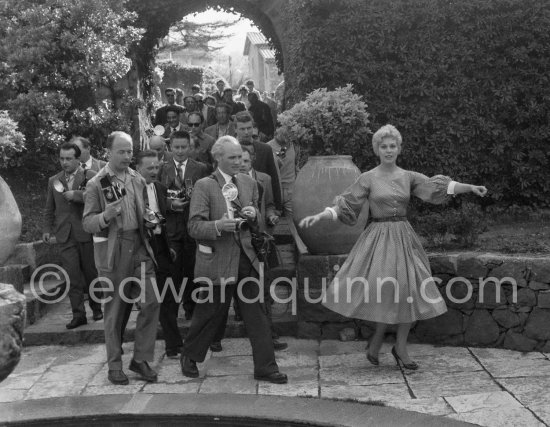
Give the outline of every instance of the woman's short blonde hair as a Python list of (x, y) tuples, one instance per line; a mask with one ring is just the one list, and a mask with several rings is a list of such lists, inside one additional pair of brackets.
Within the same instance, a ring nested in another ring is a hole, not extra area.
[(376, 131), (372, 138), (372, 145), (374, 153), (378, 155), (378, 150), (379, 146), (384, 138), (390, 138), (394, 139), (400, 151), (402, 144), (402, 137), (400, 133), (396, 128), (396, 127), (390, 124), (387, 124)]

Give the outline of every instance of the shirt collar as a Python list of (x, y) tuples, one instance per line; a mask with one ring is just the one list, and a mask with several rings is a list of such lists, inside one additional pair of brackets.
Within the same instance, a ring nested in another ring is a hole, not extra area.
[[(112, 177), (116, 177), (116, 173), (111, 168), (109, 163), (106, 164), (105, 169), (108, 175), (109, 175)], [(137, 172), (134, 170), (128, 167), (127, 169), (126, 167), (126, 173), (129, 175), (133, 177), (137, 176)]]
[[(175, 167), (177, 168), (179, 163), (180, 163), (180, 162), (178, 162), (175, 158), (173, 159)], [(186, 166), (188, 159), (187, 159), (183, 162), (181, 162), (181, 164), (181, 166), (186, 167)]]
[(218, 167), (218, 170), (225, 180), (227, 184), (228, 183), (232, 181), (232, 177), (224, 172), (220, 169)]
[(86, 162), (84, 162), (86, 166), (87, 169), (90, 169), (92, 166), (93, 160), (91, 156)]

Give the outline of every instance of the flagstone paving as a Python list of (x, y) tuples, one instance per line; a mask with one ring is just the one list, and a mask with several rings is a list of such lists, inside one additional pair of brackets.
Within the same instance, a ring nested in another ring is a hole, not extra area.
[[(199, 364), (200, 378), (190, 379), (182, 376), (178, 359), (165, 358), (162, 341), (157, 342), (154, 366), (159, 374), (159, 382), (152, 384), (144, 382), (126, 368), (131, 383), (126, 386), (115, 386), (108, 382), (104, 345), (96, 344), (73, 346), (39, 346), (26, 348), (20, 363), (12, 375), (0, 384), (0, 402), (11, 402), (67, 396), (94, 396), (101, 395), (177, 393), (190, 394), (217, 394), (221, 393), (255, 395), (303, 397), (364, 402), (454, 419), (484, 426), (550, 426), (550, 360), (547, 354), (536, 352), (524, 354), (507, 350), (472, 348), (441, 347), (417, 344), (410, 344), (410, 356), (421, 365), (418, 371), (404, 371), (396, 365), (390, 353), (391, 344), (385, 343), (380, 354), (380, 366), (373, 366), (365, 358), (365, 341), (348, 342), (304, 340), (285, 338), (289, 345), (289, 350), (277, 353), (277, 361), (282, 371), (289, 375), (289, 384), (279, 385), (255, 381), (252, 375), (251, 347), (247, 339), (236, 338), (223, 340), (224, 351), (217, 353), (209, 353), (204, 363)], [(127, 367), (131, 358), (132, 343), (124, 343), (123, 365)]]

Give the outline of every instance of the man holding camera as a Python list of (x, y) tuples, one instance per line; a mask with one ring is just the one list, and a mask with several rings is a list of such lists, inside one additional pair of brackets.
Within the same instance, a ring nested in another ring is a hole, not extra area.
[[(173, 276), (176, 288), (179, 290), (183, 280), (187, 279), (183, 295), (183, 304), (186, 314), (186, 318), (190, 319), (195, 305), (192, 299), (192, 292), (195, 287), (193, 282), (195, 261), (195, 253), (196, 247), (195, 242), (188, 234), (187, 225), (189, 217), (189, 201), (195, 182), (207, 175), (207, 169), (205, 165), (190, 158), (193, 149), (190, 142), (190, 134), (186, 131), (177, 131), (170, 136), (173, 160), (163, 165), (159, 174), (159, 180), (168, 190), (168, 207), (166, 217), (167, 222), (166, 227), (169, 245), (175, 252), (174, 272)], [(182, 345), (182, 341), (179, 332), (167, 344), (166, 351), (169, 358), (177, 355)], [(173, 300), (169, 307), (167, 316), (175, 322), (177, 318), (179, 304)]]
[(99, 276), (105, 289), (105, 338), (109, 371), (108, 378), (113, 384), (127, 385), (129, 381), (122, 369), (121, 354), (121, 329), (127, 304), (133, 302), (128, 296), (139, 293), (140, 310), (136, 322), (134, 353), (129, 369), (137, 373), (146, 381), (154, 383), (157, 379), (157, 373), (149, 367), (148, 363), (154, 360), (154, 350), (159, 313), (159, 304), (153, 288), (152, 279), (155, 275), (153, 250), (149, 244), (144, 224), (146, 182), (140, 175), (129, 167), (133, 152), (131, 135), (118, 131), (110, 134), (107, 139), (106, 146), (109, 156), (109, 163), (87, 183), (83, 222), (83, 227), (86, 232), (94, 234), (94, 257)]
[(212, 154), (219, 166), (212, 175), (197, 181), (191, 200), (189, 223), (189, 233), (197, 242), (195, 278), (205, 289), (199, 293), (202, 302), (196, 306), (188, 333), (185, 340), (180, 361), (183, 375), (192, 378), (199, 377), (199, 372), (196, 363), (203, 361), (211, 344), (219, 329), (236, 288), (237, 299), (252, 347), (255, 379), (281, 384), (287, 383), (287, 376), (279, 372), (275, 358), (268, 320), (260, 305), (259, 298), (262, 294), (259, 262), (251, 241), (250, 226), (256, 226), (261, 220), (258, 209), (258, 191), (255, 181), (247, 175), (240, 174), (242, 151), (239, 141), (229, 136), (223, 136), (212, 146)]

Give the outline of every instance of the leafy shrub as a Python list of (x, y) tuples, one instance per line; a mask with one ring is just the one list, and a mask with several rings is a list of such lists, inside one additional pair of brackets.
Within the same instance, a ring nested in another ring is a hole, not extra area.
[(480, 234), (487, 229), (488, 220), (481, 208), (477, 204), (470, 202), (464, 202), (457, 208), (444, 208), (437, 211), (430, 211), (420, 214), (413, 215), (411, 222), (416, 231), (428, 241), (427, 246), (453, 246), (463, 248), (471, 248), (477, 243)]
[(19, 165), (20, 155), (25, 148), (25, 139), (23, 134), (18, 131), (17, 123), (11, 119), (7, 111), (0, 111), (0, 169)]
[[(330, 90), (348, 82), (368, 100), (372, 130), (391, 122), (401, 131), (405, 141), (401, 166), (430, 175), (445, 173), (460, 181), (485, 184), (493, 201), (537, 206), (550, 205), (550, 152), (547, 145), (550, 140), (550, 85), (548, 79), (550, 64), (550, 2), (537, 0), (467, 0), (448, 2), (437, 0), (348, 0), (344, 2), (332, 0), (287, 0), (281, 20), (286, 21), (285, 77), (287, 93), (293, 103), (299, 101), (315, 88), (325, 87)], [(374, 159), (368, 154), (356, 164), (370, 168), (374, 165)]]
[(284, 135), (311, 155), (323, 155), (350, 154), (356, 159), (364, 156), (364, 150), (369, 148), (366, 143), (369, 134), (367, 106), (360, 96), (353, 93), (351, 84), (331, 91), (324, 88), (315, 90), (306, 96), (306, 100), (296, 104), (290, 109), (282, 113), (278, 117)]
[[(129, 55), (130, 46), (140, 38), (140, 30), (131, 25), (137, 16), (125, 9), (124, 0), (46, 0), (38, 2), (31, 0), (5, 0), (0, 7), (0, 92), (9, 94), (9, 99), (5, 102), (26, 138), (28, 153), (24, 160), (28, 168), (52, 167), (51, 159), (56, 153), (59, 143), (65, 140), (76, 130), (95, 128), (103, 122), (113, 123), (120, 116), (99, 103), (101, 87), (114, 88), (117, 81), (124, 77), (130, 68), (131, 62)], [(99, 145), (103, 141), (91, 141)]]

